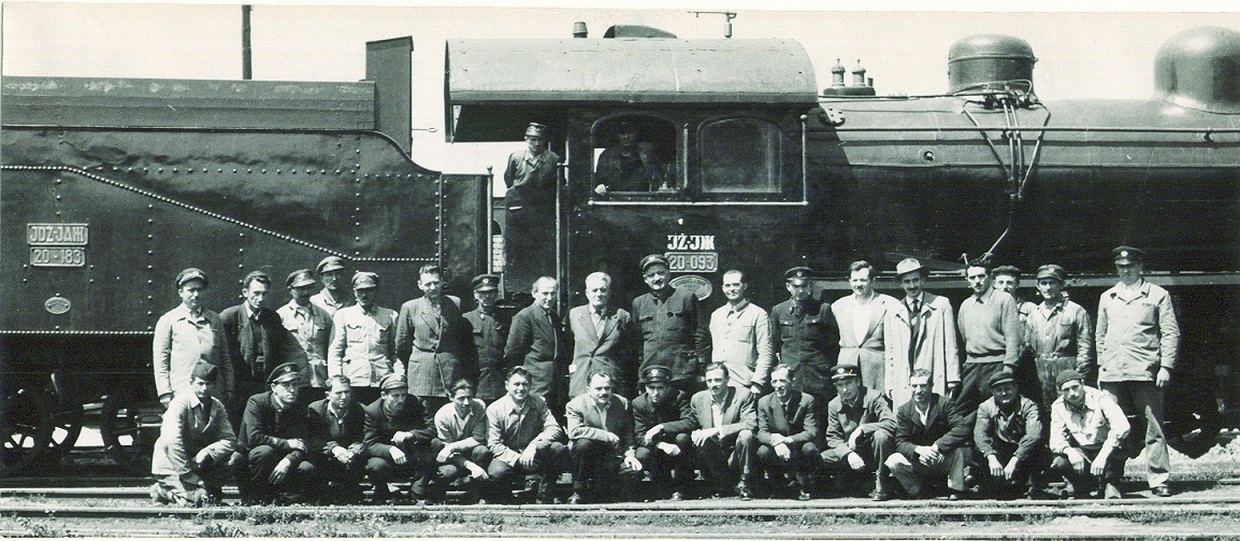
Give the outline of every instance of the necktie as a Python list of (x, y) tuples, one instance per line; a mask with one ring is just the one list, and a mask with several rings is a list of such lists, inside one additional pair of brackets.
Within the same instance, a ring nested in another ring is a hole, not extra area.
[(909, 358), (908, 360), (910, 373), (914, 370), (916, 362), (916, 354), (919, 338), (919, 333), (920, 327), (919, 323), (920, 311), (920, 299), (912, 299), (909, 304), (910, 312), (910, 316), (909, 320), (910, 330)]

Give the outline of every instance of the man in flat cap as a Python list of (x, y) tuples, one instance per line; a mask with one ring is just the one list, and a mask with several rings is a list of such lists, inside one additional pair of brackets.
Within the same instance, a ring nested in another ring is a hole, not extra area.
[(359, 272), (354, 275), (352, 282), (356, 304), (341, 309), (334, 315), (332, 339), (328, 355), (328, 375), (345, 375), (352, 383), (354, 399), (363, 404), (368, 404), (378, 399), (380, 394), (379, 385), (381, 379), (392, 372), (396, 361), (395, 332), (397, 313), (390, 309), (378, 306), (375, 302), (376, 290), (379, 285), (379, 276), (369, 272)]
[(811, 394), (791, 390), (793, 375), (788, 367), (782, 365), (775, 368), (770, 375), (773, 392), (758, 400), (757, 409), (758, 428), (757, 433), (758, 446), (756, 452), (757, 466), (765, 470), (768, 477), (777, 483), (776, 488), (781, 489), (787, 486), (794, 486), (800, 501), (810, 500), (811, 476), (818, 468), (820, 461), (818, 444), (820, 437), (819, 408)]
[(309, 454), (309, 416), (305, 405), (297, 401), (302, 369), (296, 363), (288, 362), (275, 367), (268, 378), (269, 391), (253, 395), (248, 400), (241, 425), (241, 446), (245, 455), (234, 463), (243, 503), (274, 503), (283, 504), (315, 502), (323, 493), (320, 480)]
[(1040, 496), (1042, 487), (1032, 484), (1033, 477), (1041, 472), (1046, 465), (1045, 440), (1042, 417), (1035, 402), (1018, 394), (1015, 378), (1011, 372), (1002, 370), (991, 375), (988, 381), (992, 396), (979, 405), (974, 426), (973, 439), (981, 465), (973, 470), (980, 473), (980, 487), (983, 493), (993, 498), (1012, 499), (1026, 495), (1032, 498)]
[(590, 375), (595, 372), (605, 372), (612, 376), (610, 381), (613, 393), (626, 397), (632, 397), (633, 380), (638, 371), (635, 360), (636, 337), (630, 312), (610, 305), (612, 279), (607, 273), (595, 272), (587, 276), (584, 283), (587, 304), (573, 308), (569, 312), (569, 323), (574, 344), (572, 360), (569, 366), (569, 399), (574, 398), (586, 392)]
[(911, 399), (913, 391), (909, 385), (911, 373), (917, 369), (925, 370), (930, 376), (931, 392), (948, 397), (960, 385), (960, 365), (957, 346), (956, 317), (948, 299), (925, 291), (924, 286), (929, 271), (917, 259), (907, 258), (897, 264), (896, 273), (905, 294), (898, 309), (889, 312), (884, 324), (885, 339), (886, 385), (893, 407), (898, 408)]
[(886, 459), (885, 464), (910, 497), (919, 498), (934, 492), (929, 488), (941, 488), (945, 479), (949, 499), (958, 500), (964, 497), (964, 469), (970, 437), (970, 426), (951, 400), (932, 391), (931, 373), (919, 367), (910, 377), (913, 399), (898, 408), (896, 413), (895, 452)]
[(323, 286), (322, 290), (309, 298), (311, 302), (333, 316), (340, 309), (354, 304), (355, 302), (346, 277), (344, 260), (336, 256), (327, 256), (318, 263), (316, 271)]
[(434, 416), (437, 438), (443, 444), (435, 458), (438, 469), (438, 477), (445, 485), (462, 480), (471, 499), (479, 497), (481, 484), (489, 479), (486, 470), (493, 456), (487, 444), (487, 429), (486, 406), (483, 401), (474, 397), (474, 386), (468, 379), (459, 379), (452, 386), (452, 400), (437, 411)]
[(834, 389), (830, 384), (829, 371), (838, 359), (839, 330), (829, 304), (821, 302), (816, 298), (812, 278), (812, 270), (804, 266), (788, 269), (785, 273), (785, 284), (791, 298), (775, 306), (771, 313), (773, 352), (780, 365), (790, 367), (798, 376), (792, 390), (813, 394), (819, 404), (826, 404), (834, 397)]
[(232, 402), (234, 380), (232, 363), (228, 355), (228, 348), (220, 315), (204, 307), (201, 298), (202, 292), (208, 287), (208, 279), (204, 272), (196, 268), (189, 268), (180, 272), (173, 281), (182, 303), (160, 317), (155, 326), (153, 345), (154, 377), (159, 400), (166, 408), (172, 400), (175, 392), (190, 385), (192, 372), (199, 361), (218, 367), (220, 373), (214, 396), (226, 403)]
[(755, 435), (757, 427), (756, 400), (747, 389), (730, 386), (728, 369), (721, 363), (710, 363), (705, 371), (707, 389), (697, 393), (689, 400), (698, 426), (689, 434), (695, 447), (698, 468), (707, 482), (720, 494), (735, 493), (741, 500), (750, 500), (753, 496), (752, 487), (757, 471), (756, 457), (757, 441)]
[(491, 486), (497, 491), (488, 499), (493, 502), (502, 502), (508, 499), (498, 491), (507, 487), (507, 479), (517, 474), (524, 475), (534, 474), (538, 477), (536, 503), (545, 504), (560, 500), (551, 493), (554, 482), (568, 463), (568, 452), (563, 431), (550, 412), (544, 399), (530, 392), (530, 373), (523, 366), (515, 366), (509, 370), (506, 380), (506, 395), (489, 405), (486, 411), (487, 421), (487, 441), (493, 457), (486, 473), (495, 483)]
[(299, 399), (307, 404), (324, 398), (328, 384), (327, 363), (326, 358), (332, 330), (332, 315), (310, 301), (316, 283), (310, 269), (302, 269), (290, 273), (286, 280), (286, 286), (292, 300), (276, 310), (285, 328), (294, 338), (307, 359), (307, 370), (303, 377), (304, 386), (300, 393)]
[[(1096, 336), (1100, 388), (1111, 395), (1123, 410), (1133, 417), (1131, 440), (1144, 437), (1148, 469), (1147, 480), (1153, 494), (1162, 497), (1170, 496), (1172, 492), (1167, 484), (1170, 464), (1166, 439), (1162, 429), (1164, 414), (1164, 390), (1175, 371), (1179, 348), (1180, 331), (1171, 298), (1166, 290), (1143, 279), (1145, 252), (1136, 248), (1121, 245), (1113, 250), (1115, 264), (1120, 282), (1102, 294), (1099, 304)], [(1134, 444), (1131, 451), (1138, 452)]]
[(1067, 482), (1064, 497), (1089, 497), (1096, 487), (1099, 496), (1108, 499), (1118, 499), (1123, 497), (1117, 485), (1123, 474), (1126, 459), (1123, 442), (1130, 432), (1130, 424), (1122, 409), (1115, 403), (1110, 394), (1084, 385), (1081, 375), (1075, 369), (1066, 369), (1057, 376), (1060, 396), (1051, 407), (1049, 449), (1053, 456), (1051, 470), (1063, 476)]
[(891, 296), (874, 292), (873, 284), (874, 275), (877, 271), (868, 261), (860, 260), (849, 264), (849, 283), (853, 294), (838, 299), (831, 304), (832, 313), (838, 324), (840, 337), (838, 364), (852, 364), (860, 367), (861, 385), (881, 392), (885, 390), (885, 344), (884, 323), (889, 313), (898, 309), (898, 301)]
[(671, 385), (690, 396), (702, 387), (703, 369), (710, 356), (706, 355), (707, 339), (699, 316), (698, 299), (693, 293), (675, 288), (670, 283), (670, 267), (666, 258), (659, 254), (651, 254), (641, 259), (639, 266), (644, 280), (650, 291), (634, 299), (631, 313), (641, 335), (639, 373), (644, 373), (650, 366), (663, 366), (671, 371)]
[(1048, 263), (1037, 270), (1037, 286), (1042, 302), (1031, 309), (1025, 319), (1025, 346), (1032, 357), (1039, 382), (1039, 394), (1029, 396), (1040, 401), (1044, 417), (1049, 415), (1050, 406), (1059, 396), (1056, 378), (1064, 369), (1076, 369), (1087, 382), (1095, 377), (1094, 338), (1090, 316), (1082, 306), (1066, 298), (1062, 293), (1067, 274), (1063, 267)]
[(957, 315), (957, 325), (965, 352), (960, 393), (956, 400), (961, 415), (972, 416), (980, 403), (990, 397), (990, 391), (986, 384), (992, 374), (1004, 369), (1017, 374), (1023, 333), (1015, 299), (1009, 294), (994, 288), (990, 265), (983, 262), (975, 261), (966, 266), (966, 280), (972, 292), (971, 296), (963, 301)]
[[(879, 389), (873, 389), (863, 385), (859, 366), (841, 363), (832, 369), (832, 380), (838, 395), (828, 404), (826, 416), (825, 449), (821, 454), (822, 463), (829, 470), (841, 473), (846, 472), (863, 473), (874, 472), (874, 488), (870, 495), (875, 501), (885, 501), (891, 498), (890, 473), (884, 461), (895, 451), (894, 433), (896, 428), (896, 420), (889, 398)], [(842, 480), (848, 475), (841, 475)]]
[(612, 377), (609, 371), (595, 371), (587, 378), (587, 391), (566, 404), (567, 436), (570, 440), (569, 453), (573, 478), (573, 493), (569, 500), (570, 505), (588, 501), (620, 501), (627, 496), (643, 467), (636, 457), (633, 416), (628, 400), (612, 392)]
[(505, 237), (505, 271), (509, 282), (515, 284), (529, 283), (539, 276), (554, 274), (554, 261), (556, 196), (559, 184), (558, 165), (560, 157), (548, 148), (550, 134), (546, 125), (531, 122), (525, 132), (526, 149), (510, 154), (504, 176), (507, 191), (505, 195), (507, 229)]
[(709, 323), (712, 361), (725, 363), (731, 373), (730, 384), (747, 388), (756, 396), (762, 396), (769, 387), (769, 379), (774, 360), (772, 349), (770, 319), (766, 310), (752, 303), (747, 296), (749, 284), (743, 272), (735, 269), (723, 273), (721, 288), (728, 303), (711, 313)]
[(634, 434), (637, 446), (635, 456), (650, 473), (655, 495), (661, 498), (668, 497), (675, 501), (684, 499), (694, 477), (691, 432), (698, 427), (688, 396), (682, 391), (670, 386), (670, 370), (661, 366), (650, 366), (643, 374), (640, 382), (645, 392), (633, 400)]
[(401, 367), (405, 367), (410, 393), (422, 401), (425, 410), (433, 413), (449, 402), (450, 387), (458, 379), (467, 375), (473, 376), (472, 355), (469, 355), (470, 328), (462, 316), (457, 299), (443, 294), (442, 270), (436, 264), (425, 264), (418, 271), (418, 287), (423, 293), (422, 297), (405, 302), (400, 309), (395, 331), (396, 354)]
[(506, 367), (523, 366), (527, 372), (530, 394), (541, 397), (557, 415), (563, 412), (565, 385), (564, 377), (567, 373), (568, 360), (570, 353), (561, 318), (555, 309), (558, 293), (558, 282), (548, 275), (534, 281), (531, 291), (534, 301), (514, 316), (504, 353)]
[(407, 383), (402, 373), (395, 372), (384, 376), (381, 382), (382, 395), (380, 399), (364, 407), (365, 415), (364, 439), (367, 456), (366, 471), (374, 486), (374, 499), (380, 502), (390, 500), (391, 494), (388, 483), (398, 476), (410, 481), (410, 500), (425, 501), (431, 496), (430, 483), (436, 469), (437, 442), (433, 419), (419, 400), (409, 395)]
[(308, 405), (309, 421), (310, 456), (328, 485), (329, 492), (325, 496), (334, 503), (359, 503), (361, 499), (361, 481), (366, 460), (364, 438), (364, 415), (363, 406), (353, 399), (351, 383), (345, 376), (337, 374), (328, 379), (329, 386), (325, 397)]
[(220, 503), (222, 496), (222, 486), (231, 480), (229, 461), (236, 444), (236, 437), (223, 403), (210, 394), (219, 379), (219, 368), (199, 359), (193, 369), (189, 385), (175, 395), (163, 416), (160, 435), (155, 445), (152, 458), (152, 474), (158, 479), (151, 489), (152, 499), (157, 503), (169, 503), (195, 506)]
[(476, 308), (464, 314), (464, 319), (471, 325), (474, 350), (473, 363), (477, 368), (477, 381), (476, 398), (488, 403), (504, 395), (504, 351), (510, 327), (510, 318), (503, 316), (497, 308), (500, 277), (492, 273), (475, 276), (471, 282)]
[(230, 411), (236, 424), (240, 423), (246, 402), (251, 395), (266, 392), (271, 371), (275, 367), (288, 362), (295, 363), (303, 373), (308, 373), (307, 356), (291, 333), (285, 328), (280, 316), (265, 305), (266, 297), (271, 285), (271, 279), (265, 272), (255, 271), (247, 274), (242, 281), (242, 303), (224, 310), (220, 315), (228, 348), (234, 367), (236, 393)]

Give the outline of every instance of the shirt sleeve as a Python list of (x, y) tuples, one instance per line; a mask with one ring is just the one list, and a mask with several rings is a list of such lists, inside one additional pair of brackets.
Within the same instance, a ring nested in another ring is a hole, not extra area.
[(1173, 302), (1169, 294), (1163, 290), (1158, 309), (1160, 336), (1160, 351), (1161, 361), (1160, 368), (1166, 369), (1170, 371), (1175, 370), (1179, 348), (1180, 332)]
[(170, 373), (171, 368), (172, 327), (170, 318), (161, 317), (157, 322), (154, 332), (153, 349), (154, 378), (158, 396), (162, 396), (173, 392)]
[(764, 386), (768, 385), (769, 375), (773, 365), (773, 348), (771, 340), (771, 333), (770, 316), (763, 310), (757, 316), (755, 323), (755, 330), (756, 350), (758, 355), (752, 381)]

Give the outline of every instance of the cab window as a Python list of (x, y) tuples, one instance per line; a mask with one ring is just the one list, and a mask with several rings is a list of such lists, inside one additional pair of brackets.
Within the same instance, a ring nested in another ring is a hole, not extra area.
[(702, 193), (773, 193), (780, 192), (781, 136), (776, 124), (767, 121), (749, 118), (731, 118), (711, 122), (702, 126), (699, 133), (701, 160), (700, 182)]
[(663, 119), (641, 115), (623, 115), (597, 122), (592, 130), (595, 164), (593, 177), (596, 194), (600, 191), (599, 186), (605, 186), (605, 192), (637, 193), (672, 192), (680, 189), (676, 172), (676, 130), (673, 124)]

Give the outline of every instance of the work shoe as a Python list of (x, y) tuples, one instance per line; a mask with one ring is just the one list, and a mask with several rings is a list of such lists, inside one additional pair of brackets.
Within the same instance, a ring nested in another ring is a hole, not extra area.
[[(1103, 491), (1104, 495), (1104, 499), (1110, 500), (1115, 499), (1122, 499), (1122, 494), (1116, 485), (1112, 483), (1107, 483)], [(1156, 487), (1155, 491), (1159, 488), (1166, 488), (1165, 486), (1163, 487)]]
[(753, 493), (743, 481), (736, 486), (736, 492), (740, 500), (745, 501), (749, 501), (753, 499)]
[(887, 492), (883, 490), (875, 490), (870, 493), (870, 497), (872, 501), (879, 502), (883, 502), (891, 500), (892, 496)]
[(797, 497), (798, 501), (809, 501), (812, 497), (810, 493), (803, 488), (801, 488)]
[(571, 495), (568, 501), (568, 505), (579, 505), (584, 503), (584, 499), (582, 495), (578, 492), (574, 491)]
[(678, 490), (673, 492), (670, 496), (670, 501), (684, 501), (685, 497), (684, 493)]
[(1165, 485), (1160, 485), (1151, 489), (1151, 493), (1155, 496), (1162, 497), (1170, 497), (1173, 493), (1169, 486)]

